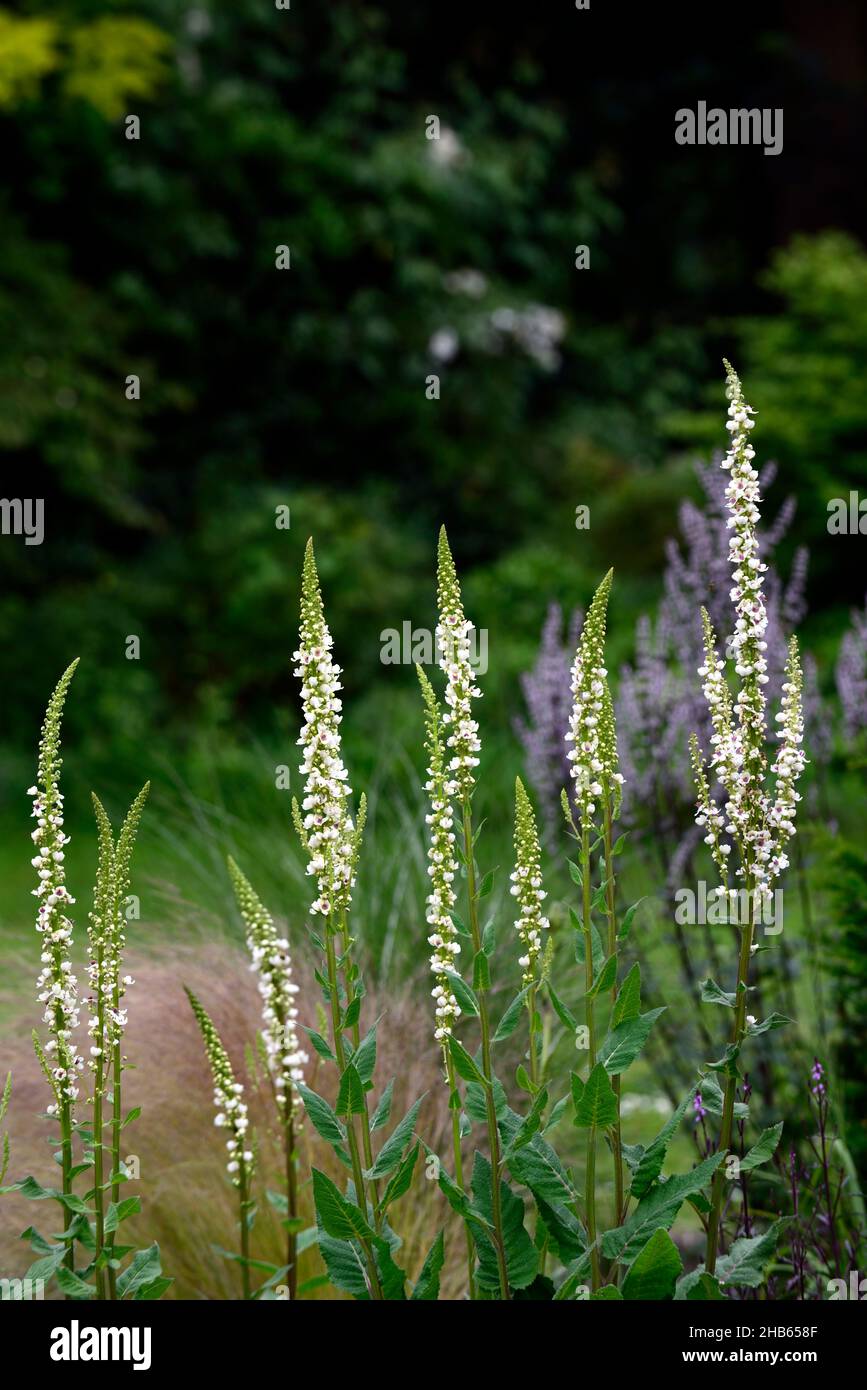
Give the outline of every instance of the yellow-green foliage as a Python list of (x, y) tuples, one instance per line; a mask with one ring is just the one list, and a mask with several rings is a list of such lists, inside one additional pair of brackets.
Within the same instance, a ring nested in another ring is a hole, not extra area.
[(172, 44), (169, 36), (147, 21), (133, 17), (108, 16), (68, 29), (52, 18), (20, 18), (0, 10), (0, 107), (13, 107), (36, 96), (43, 78), (57, 71), (64, 95), (87, 102), (109, 121), (127, 113), (131, 99), (149, 100), (168, 74), (167, 57)]

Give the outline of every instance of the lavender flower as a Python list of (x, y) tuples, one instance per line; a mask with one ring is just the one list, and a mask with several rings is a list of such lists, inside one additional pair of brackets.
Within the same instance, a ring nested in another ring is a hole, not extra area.
[(842, 640), (835, 671), (836, 685), (842, 708), (844, 732), (848, 739), (853, 740), (867, 727), (867, 599), (864, 612), (852, 611), (852, 627), (847, 631)]
[(568, 731), (571, 707), (570, 684), (571, 653), (577, 645), (583, 619), (581, 610), (575, 610), (570, 621), (566, 646), (562, 640), (563, 615), (559, 605), (551, 603), (542, 630), (539, 650), (533, 669), (520, 678), (529, 718), (516, 720), (515, 727), (524, 749), (527, 776), (536, 793), (547, 835), (551, 835), (559, 819), (559, 799), (562, 788), (569, 783), (571, 766), (564, 743)]

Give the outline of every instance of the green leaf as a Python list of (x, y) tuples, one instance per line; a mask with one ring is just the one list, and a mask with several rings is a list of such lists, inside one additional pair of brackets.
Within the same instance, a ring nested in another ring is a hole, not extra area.
[[(513, 1178), (530, 1189), (538, 1200), (540, 1196), (546, 1201), (552, 1204), (575, 1202), (577, 1194), (567, 1172), (555, 1151), (540, 1135), (535, 1134), (529, 1143), (514, 1152), (510, 1157), (509, 1166)], [(510, 1134), (513, 1125), (521, 1119), (510, 1111), (502, 1126), (505, 1133)]]
[(629, 833), (628, 831), (620, 835), (615, 842), (611, 850), (611, 856), (613, 857), (622, 853), (626, 843)]
[(315, 1030), (305, 1026), (304, 1030), (307, 1034), (316, 1052), (324, 1059), (333, 1062), (337, 1060), (329, 1044), (322, 1035)]
[(600, 1061), (594, 1067), (579, 1092), (574, 1083), (581, 1080), (573, 1074), (573, 1097), (575, 1104), (575, 1115), (573, 1123), (579, 1127), (591, 1127), (604, 1128), (616, 1123), (618, 1111), (617, 1099), (604, 1064)]
[(348, 1030), (354, 1027), (359, 1022), (362, 1002), (362, 997), (356, 994), (345, 1009), (342, 1021), (343, 1028)]
[(530, 1078), (529, 1074), (523, 1064), (519, 1064), (516, 1070), (515, 1075), (516, 1081), (520, 1088), (532, 1095), (535, 1091), (534, 1085)]
[(708, 976), (700, 985), (700, 997), (702, 1002), (716, 1004), (735, 1009), (737, 1001), (737, 992), (725, 992), (712, 978)]
[(367, 1176), (372, 1179), (377, 1179), (388, 1175), (399, 1163), (407, 1144), (412, 1136), (421, 1104), (424, 1098), (422, 1095), (413, 1105), (395, 1129), (381, 1150)]
[(488, 1083), (483, 1073), (474, 1060), (460, 1042), (453, 1034), (449, 1036), (449, 1051), (456, 1070), (459, 1076), (466, 1081), (471, 1081), (486, 1087)]
[(703, 1267), (682, 1276), (677, 1283), (674, 1296), (674, 1301), (723, 1301), (724, 1297), (717, 1279), (709, 1274)]
[(373, 1233), (361, 1209), (342, 1194), (329, 1177), (314, 1167), (312, 1173), (314, 1201), (317, 1218), (327, 1235), (335, 1239), (347, 1241), (356, 1239), (371, 1240)]
[(132, 1214), (140, 1212), (141, 1208), (141, 1200), (139, 1196), (134, 1196), (117, 1203), (111, 1202), (107, 1210), (104, 1223), (104, 1229), (107, 1234), (116, 1230), (122, 1221)]
[(376, 1060), (376, 1034), (377, 1024), (374, 1023), (359, 1045), (353, 1057), (353, 1062), (365, 1090), (369, 1089), (372, 1083)]
[(671, 1141), (681, 1124), (687, 1109), (692, 1102), (695, 1095), (694, 1087), (676, 1109), (657, 1136), (643, 1153), (634, 1172), (631, 1188), (631, 1195), (639, 1199), (644, 1196), (659, 1176)]
[(444, 1234), (442, 1229), (438, 1234), (426, 1257), (417, 1281), (412, 1292), (411, 1301), (436, 1301), (439, 1296), (439, 1277), (445, 1262), (444, 1247)]
[(159, 1247), (154, 1242), (150, 1247), (136, 1252), (127, 1268), (117, 1278), (117, 1293), (120, 1298), (135, 1297), (139, 1289), (144, 1287), (162, 1275)]
[(490, 990), (490, 970), (488, 956), (483, 948), (475, 955), (473, 963), (473, 989), (480, 992)]
[(346, 1141), (346, 1131), (327, 1101), (302, 1083), (297, 1082), (297, 1089), (303, 1101), (307, 1115), (319, 1135), (329, 1143), (340, 1155), (344, 1156), (344, 1161), (348, 1160), (343, 1147)]
[(512, 1154), (527, 1144), (540, 1129), (543, 1114), (548, 1098), (548, 1092), (544, 1088), (538, 1092), (528, 1113), (520, 1125), (512, 1134), (503, 1152), (503, 1161), (507, 1162)]
[[(469, 1082), (466, 1087), (465, 1104), (466, 1113), (476, 1124), (487, 1124), (487, 1088), (474, 1082)], [(508, 1104), (504, 1088), (499, 1080), (495, 1077), (493, 1081), (493, 1092), (495, 1113), (499, 1120), (508, 1110)]]
[[(502, 1227), (509, 1286), (516, 1289), (526, 1288), (534, 1281), (538, 1266), (538, 1254), (524, 1225), (524, 1203), (502, 1178), (499, 1185)], [(478, 1151), (474, 1158), (472, 1178), (472, 1191), (475, 1207), (489, 1224), (493, 1223), (492, 1202), (492, 1176), (490, 1163)], [(480, 1229), (475, 1232), (478, 1261), (477, 1279), (480, 1289), (499, 1290), (499, 1273), (494, 1245), (486, 1233)]]
[(356, 1242), (335, 1239), (327, 1235), (321, 1223), (319, 1223), (319, 1250), (326, 1267), (330, 1282), (339, 1290), (350, 1293), (356, 1299), (364, 1301), (370, 1299), (367, 1273), (363, 1256)]
[(163, 1294), (174, 1282), (172, 1277), (161, 1276), (148, 1283), (138, 1287), (133, 1297), (134, 1301), (155, 1301), (161, 1298)]
[(764, 1282), (765, 1270), (774, 1254), (780, 1233), (790, 1223), (786, 1217), (777, 1221), (762, 1235), (748, 1238), (743, 1237), (735, 1241), (728, 1253), (717, 1260), (716, 1273), (723, 1286), (735, 1285), (756, 1288)]
[(597, 973), (590, 990), (586, 992), (585, 997), (590, 998), (596, 997), (599, 993), (609, 992), (615, 982), (617, 970), (617, 954), (611, 954)]
[(635, 962), (624, 979), (617, 994), (611, 1018), (611, 1029), (615, 1028), (622, 1023), (638, 1016), (640, 1012), (641, 990), (641, 979), (639, 963)]
[(451, 971), (444, 972), (453, 992), (464, 1015), (475, 1017), (479, 1015), (479, 1002), (474, 992), (466, 983), (460, 975)]
[(139, 1118), (142, 1112), (140, 1107), (133, 1107), (127, 1114), (123, 1120), (120, 1127), (122, 1129)]
[(493, 1037), (495, 1043), (505, 1040), (514, 1032), (523, 1013), (527, 996), (532, 986), (528, 985), (519, 992), (510, 1004), (500, 1019)]
[(654, 1022), (665, 1010), (665, 1005), (638, 1016), (624, 1020), (614, 1028), (607, 1036), (599, 1048), (598, 1055), (610, 1075), (621, 1075), (641, 1052), (646, 1042)]
[(756, 1144), (740, 1160), (740, 1172), (749, 1171), (762, 1164), (772, 1157), (778, 1146), (783, 1130), (783, 1121), (776, 1125), (764, 1130)]
[[(702, 1098), (702, 1103), (709, 1112), (717, 1116), (722, 1117), (724, 1097), (718, 1082), (712, 1076), (704, 1075), (701, 1079), (698, 1088)], [(750, 1112), (747, 1103), (735, 1101), (733, 1113), (736, 1118), (746, 1118)]]
[(581, 869), (579, 865), (572, 861), (567, 859), (567, 863), (572, 880), (579, 888), (583, 887), (583, 877)]
[(682, 1262), (676, 1246), (664, 1227), (660, 1227), (653, 1234), (635, 1258), (623, 1283), (622, 1293), (625, 1300), (659, 1301), (673, 1299), (676, 1282), (683, 1269)]
[(96, 1298), (96, 1290), (94, 1286), (87, 1283), (70, 1270), (61, 1265), (56, 1272), (57, 1283), (62, 1293), (68, 1298), (78, 1301), (90, 1300)]
[(560, 999), (553, 988), (549, 981), (546, 986), (552, 1005), (565, 1028), (574, 1033), (578, 1026), (577, 1019)]
[(643, 896), (627, 909), (620, 927), (618, 935), (618, 941), (624, 941), (628, 938), (636, 912), (641, 903), (646, 899)]
[(491, 957), (494, 952), (496, 944), (496, 929), (493, 917), (485, 926), (482, 933), (482, 949), (487, 956)]
[(371, 1122), (371, 1132), (387, 1124), (390, 1114), (393, 1095), (394, 1078), (386, 1085), (375, 1110)]
[(484, 876), (478, 888), (477, 894), (477, 898), (481, 899), (489, 895), (493, 888), (494, 879), (496, 870), (490, 870)]
[(589, 1301), (622, 1301), (624, 1296), (616, 1286), (609, 1284), (602, 1287), (597, 1291), (589, 1295)]
[(747, 1036), (757, 1036), (783, 1027), (793, 1022), (793, 1020), (774, 1011), (770, 1016), (760, 1023), (756, 1023), (748, 1024), (746, 1031)]
[(550, 1245), (554, 1248), (563, 1264), (568, 1265), (585, 1251), (587, 1246), (587, 1239), (582, 1225), (565, 1204), (561, 1202), (550, 1203), (535, 1190), (533, 1196), (547, 1233)]
[(421, 1144), (417, 1142), (400, 1161), (396, 1171), (391, 1178), (380, 1201), (378, 1210), (383, 1213), (390, 1204), (405, 1194), (410, 1187)]
[(617, 1260), (626, 1265), (631, 1263), (657, 1228), (669, 1229), (684, 1201), (694, 1193), (699, 1192), (710, 1183), (716, 1169), (726, 1156), (722, 1151), (706, 1159), (687, 1174), (680, 1175), (658, 1184), (641, 1200), (623, 1225), (608, 1231), (601, 1237), (601, 1249), (606, 1258)]

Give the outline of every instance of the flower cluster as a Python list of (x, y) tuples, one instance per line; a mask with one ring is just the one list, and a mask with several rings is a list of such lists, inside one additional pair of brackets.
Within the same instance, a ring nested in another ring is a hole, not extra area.
[(147, 782), (133, 801), (115, 844), (107, 815), (98, 797), (92, 794), (98, 829), (99, 857), (93, 910), (90, 915), (88, 978), (90, 986), (88, 1031), (92, 1039), (89, 1065), (93, 1071), (100, 1072), (105, 1066), (104, 1058), (120, 1043), (127, 1024), (127, 1011), (122, 1002), (128, 988), (135, 983), (131, 975), (120, 975), (125, 944), (125, 904), (130, 882), (130, 863), (138, 826), (150, 786)]
[(430, 828), (430, 843), (428, 853), (428, 874), (430, 881), (426, 918), (430, 931), (427, 940), (432, 949), (429, 966), (436, 980), (431, 994), (435, 1002), (435, 1037), (444, 1047), (461, 1010), (449, 979), (449, 972), (455, 973), (461, 948), (452, 915), (456, 897), (453, 885), (457, 871), (452, 797), (457, 791), (456, 783), (448, 778), (445, 768), (441, 712), (433, 687), (421, 667), (417, 667), (426, 712), (426, 748), (429, 760), (428, 777), (425, 788), (430, 800), (430, 812), (425, 819)]
[(616, 768), (616, 743), (612, 705), (604, 660), (604, 649), (607, 606), (613, 574), (610, 570), (596, 591), (585, 620), (572, 668), (571, 683), (573, 701), (569, 730), (564, 739), (571, 747), (568, 754), (575, 786), (575, 797), (582, 823), (589, 826), (596, 810), (596, 799), (612, 788), (619, 788), (623, 780)]
[(254, 1163), (254, 1155), (246, 1104), (243, 1099), (244, 1086), (236, 1081), (229, 1058), (213, 1022), (195, 995), (187, 987), (186, 992), (201, 1031), (214, 1082), (215, 1126), (226, 1129), (229, 1136), (225, 1144), (229, 1154), (227, 1169), (234, 1185), (248, 1190)]
[(306, 872), (317, 879), (317, 894), (310, 911), (328, 917), (350, 906), (360, 830), (356, 830), (346, 807), (351, 791), (341, 756), (339, 725), (341, 721), (340, 668), (331, 658), (332, 638), (325, 619), (312, 541), (307, 542), (303, 571), (299, 649), (292, 655), (298, 666), (294, 673), (300, 680), (304, 722), (298, 742), (304, 752), (300, 771), (306, 780), (301, 811), (292, 803), (297, 831), (310, 856)]
[(65, 849), (70, 837), (64, 833), (63, 796), (59, 789), (61, 719), (67, 691), (78, 663), (76, 659), (64, 672), (49, 701), (40, 739), (37, 784), (27, 790), (33, 800), (32, 815), (37, 824), (31, 835), (37, 851), (31, 862), (38, 874), (38, 883), (32, 894), (39, 899), (36, 928), (42, 939), (41, 969), (37, 982), (37, 1000), (44, 1005), (43, 1019), (52, 1035), (43, 1046), (56, 1101), (48, 1107), (48, 1113), (56, 1114), (62, 1109), (70, 1110), (79, 1094), (78, 1081), (85, 1062), (75, 1049), (73, 1034), (79, 1023), (78, 986), (69, 955), (74, 927), (64, 910), (75, 902), (65, 884)]
[(471, 795), (474, 785), (474, 768), (478, 766), (480, 745), (477, 723), (472, 715), (471, 701), (482, 694), (476, 686), (471, 666), (469, 635), (474, 625), (465, 618), (459, 582), (445, 529), (441, 527), (438, 545), (438, 597), (439, 619), (436, 636), (439, 664), (447, 679), (445, 700), (449, 710), (443, 715), (443, 724), (449, 727), (447, 745), (452, 753), (447, 770), (455, 784), (457, 793), (462, 799)]
[(514, 838), (516, 868), (511, 875), (511, 894), (517, 899), (521, 915), (514, 923), (525, 952), (518, 960), (523, 972), (521, 984), (525, 986), (536, 982), (536, 964), (542, 949), (543, 933), (550, 925), (543, 913), (541, 905), (547, 895), (542, 886), (540, 845), (532, 806), (521, 780), (517, 777)]
[(293, 1000), (299, 988), (292, 978), (292, 967), (288, 939), (278, 935), (273, 919), (234, 860), (229, 858), (228, 865), (240, 912), (246, 928), (247, 943), (252, 959), (251, 967), (258, 974), (258, 989), (262, 1000), (263, 1036), (268, 1065), (284, 1122), (297, 1116), (301, 1108), (294, 1082), (303, 1081), (308, 1055), (300, 1046), (297, 1029), (298, 1010)]
[(794, 818), (799, 795), (794, 787), (805, 765), (803, 750), (802, 680), (796, 639), (790, 640), (778, 720), (780, 746), (771, 769), (776, 778), (773, 802), (765, 789), (767, 736), (764, 687), (769, 680), (766, 661), (768, 616), (763, 595), (763, 576), (768, 568), (761, 559), (758, 536), (760, 489), (750, 437), (753, 409), (744, 402), (740, 380), (727, 362), (730, 448), (721, 465), (731, 475), (726, 489), (732, 586), (730, 593), (737, 620), (728, 648), (740, 685), (733, 703), (723, 664), (717, 653), (714, 627), (706, 610), (702, 611), (705, 659), (699, 670), (711, 719), (710, 764), (727, 795), (723, 815), (712, 800), (697, 747), (693, 744), (693, 762), (698, 788), (696, 823), (708, 831), (705, 837), (725, 878), (725, 862), (732, 848), (721, 840), (723, 830), (739, 844), (740, 856), (739, 875), (751, 879), (759, 902), (769, 894), (773, 881), (788, 865), (783, 845), (795, 831)]

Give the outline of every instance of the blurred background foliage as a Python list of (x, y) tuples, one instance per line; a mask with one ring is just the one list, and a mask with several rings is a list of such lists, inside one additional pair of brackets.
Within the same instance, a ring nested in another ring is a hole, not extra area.
[[(45, 544), (0, 537), (0, 866), (3, 872), (4, 1006), (33, 976), (26, 788), (47, 693), (73, 655), (82, 657), (65, 718), (65, 755), (73, 882), (87, 883), (96, 854), (86, 812), (94, 785), (117, 813), (147, 775), (155, 782), (140, 857), (147, 928), (238, 933), (222, 865), (230, 849), (298, 935), (309, 895), (274, 767), (297, 767), (297, 694), (292, 672), (303, 545), (312, 533), (346, 691), (345, 744), (354, 787), (368, 789), (372, 812), (356, 914), (380, 975), (423, 976), (420, 908), (426, 883), (420, 790), (421, 720), (413, 667), (380, 663), (383, 629), (434, 625), (436, 529), (447, 523), (471, 618), (489, 632), (480, 799), (491, 864), (507, 865), (521, 674), (532, 665), (549, 601), (581, 608), (610, 563), (618, 570), (611, 615), (610, 668), (632, 660), (636, 618), (659, 602), (666, 551), (683, 497), (701, 500), (693, 463), (725, 445), (722, 355), (735, 361), (758, 415), (758, 458), (779, 461), (768, 514), (791, 494), (798, 508), (774, 561), (786, 576), (798, 545), (810, 546), (809, 613), (801, 627), (826, 696), (851, 607), (864, 603), (863, 538), (827, 535), (827, 502), (864, 485), (867, 456), (867, 205), (864, 176), (867, 16), (849, 2), (732, 4), (710, 36), (687, 5), (523, 7), (366, 3), (146, 0), (8, 0), (0, 9), (0, 452), (4, 496), (45, 498)], [(835, 870), (829, 845), (863, 833), (864, 785), (850, 751), (835, 749), (823, 790), (830, 837), (807, 837), (791, 939), (809, 919), (820, 939), (829, 916), (803, 876), (822, 859), (836, 887), (840, 932), (829, 978), (829, 1007), (862, 986), (863, 875)], [(701, 98), (710, 105), (784, 108), (784, 153), (675, 145), (674, 111)], [(850, 1019), (813, 1018), (815, 987), (805, 969), (794, 983), (807, 1021), (776, 1073), (794, 1116), (812, 1050), (835, 1040), (857, 1117), (866, 1082)], [(626, 891), (659, 896), (653, 967), (663, 992), (675, 981), (661, 877), (635, 858)], [(863, 1166), (867, 1136), (862, 1120), (848, 1139)], [(275, 268), (277, 247), (290, 247), (291, 270)], [(678, 1066), (698, 1059), (673, 1036)], [(577, 506), (590, 507), (590, 529), (575, 529)], [(130, 634), (141, 638), (140, 660), (125, 659)], [(140, 377), (141, 399), (126, 399), (128, 376)], [(577, 247), (589, 247), (590, 267), (576, 269)], [(554, 899), (571, 891), (552, 869)]]

